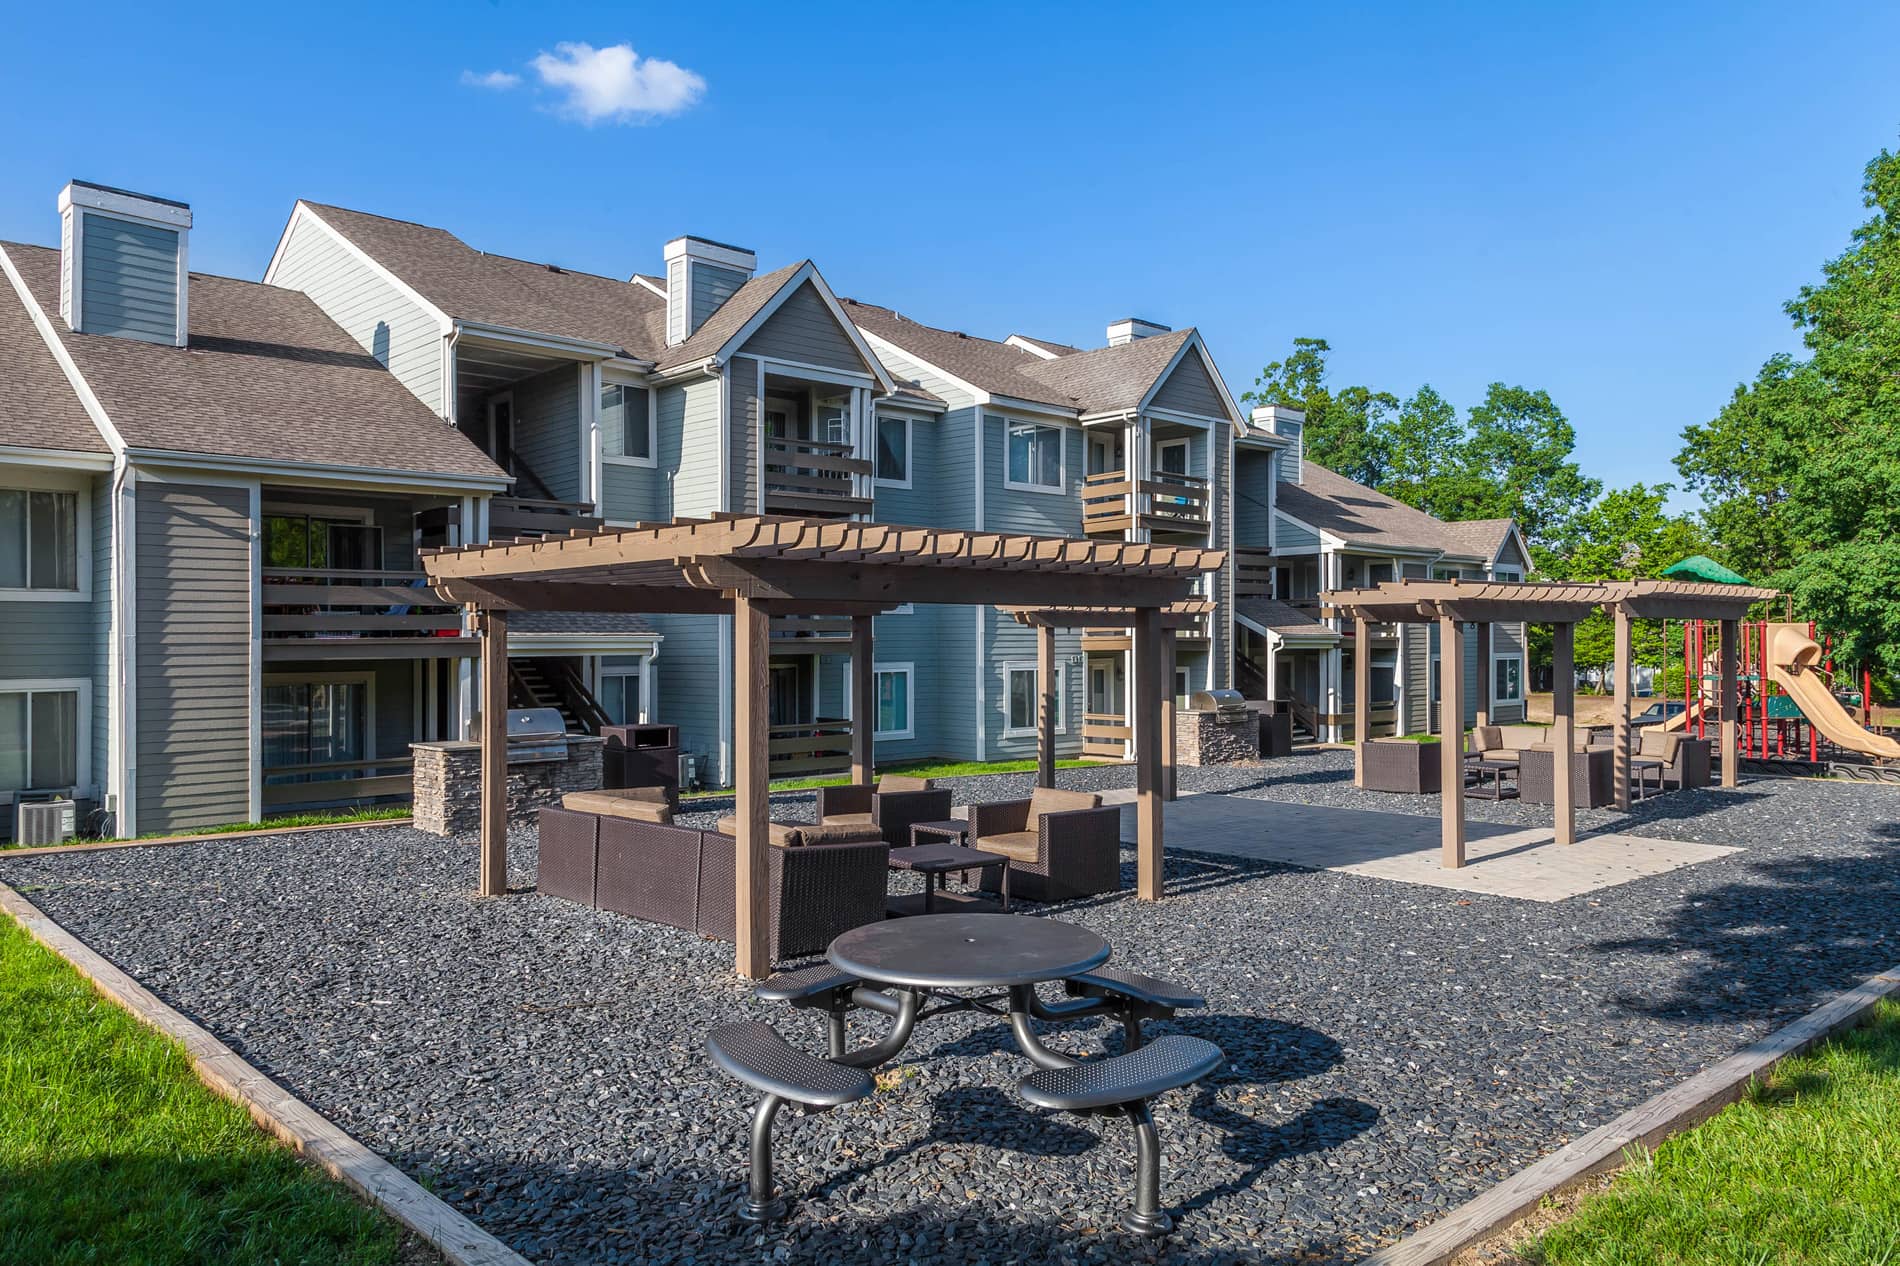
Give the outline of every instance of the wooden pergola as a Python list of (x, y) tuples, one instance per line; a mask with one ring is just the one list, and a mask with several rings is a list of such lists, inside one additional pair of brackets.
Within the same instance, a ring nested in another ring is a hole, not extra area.
[[(736, 967), (742, 975), (760, 979), (769, 972), (765, 889), (768, 862), (767, 683), (770, 617), (777, 615), (852, 616), (852, 777), (862, 783), (873, 778), (873, 617), (907, 603), (999, 606), (1038, 626), (1119, 624), (1133, 629), (1135, 678), (1129, 706), (1137, 737), (1138, 895), (1151, 900), (1162, 896), (1162, 706), (1172, 688), (1161, 670), (1170, 608), (1189, 599), (1197, 576), (1223, 566), (1222, 550), (752, 515), (589, 530), (560, 536), (423, 552), (423, 567), (438, 595), (476, 610), (482, 627), (482, 811), (479, 892), (499, 896), (506, 888), (506, 709), (491, 702), (506, 699), (508, 613), (519, 610), (733, 615), (735, 774), (738, 861), (736, 872)], [(1053, 636), (1043, 636), (1040, 723), (1048, 782), (1053, 783)]]
[[(1615, 637), (1615, 698), (1613, 720), (1614, 804), (1625, 811), (1631, 805), (1631, 620), (1638, 618), (1701, 618), (1721, 620), (1719, 700), (1722, 786), (1734, 787), (1737, 780), (1736, 726), (1738, 625), (1752, 603), (1773, 598), (1774, 591), (1743, 586), (1668, 580), (1577, 583), (1464, 582), (1454, 579), (1439, 581), (1400, 580), (1371, 588), (1329, 593), (1322, 598), (1335, 614), (1354, 620), (1356, 645), (1364, 649), (1371, 624), (1434, 623), (1440, 630), (1441, 862), (1448, 869), (1465, 865), (1463, 736), (1464, 730), (1464, 666), (1462, 626), (1476, 624), (1478, 663), (1476, 725), (1490, 724), (1492, 679), (1489, 669), (1492, 625), (1502, 622), (1550, 625), (1553, 635), (1553, 797), (1556, 841), (1565, 846), (1575, 842), (1575, 801), (1571, 760), (1561, 758), (1572, 750), (1575, 731), (1574, 626), (1599, 609), (1612, 615)], [(1363, 785), (1363, 744), (1370, 729), (1370, 656), (1355, 654), (1355, 785)]]

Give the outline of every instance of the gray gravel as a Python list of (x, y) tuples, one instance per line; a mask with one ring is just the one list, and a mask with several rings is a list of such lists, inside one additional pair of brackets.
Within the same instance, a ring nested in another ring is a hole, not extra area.
[[(770, 1015), (794, 1038), (819, 1050), (818, 1021), (761, 1008), (730, 973), (730, 947), (528, 893), (490, 902), (471, 899), (474, 850), (396, 828), (0, 861), (0, 876), (187, 1014), (536, 1262), (1342, 1261), (1390, 1239), (1868, 975), (1900, 963), (1900, 791), (1863, 785), (1765, 782), (1662, 799), (1616, 820), (1626, 830), (1742, 846), (1743, 853), (1558, 904), (1529, 903), (1208, 856), (1170, 858), (1171, 899), (1155, 907), (1117, 895), (1057, 909), (1105, 934), (1121, 961), (1199, 985), (1211, 1007), (1173, 1025), (1221, 1044), (1231, 1062), (1210, 1084), (1163, 1101), (1164, 1194), (1181, 1227), (1163, 1247), (1132, 1243), (1111, 1229), (1127, 1201), (1132, 1151), (1124, 1124), (1035, 1113), (1011, 1093), (1026, 1067), (994, 1022), (964, 1015), (933, 1021), (907, 1053), (902, 1076), (867, 1103), (779, 1124), (781, 1180), (801, 1199), (790, 1223), (762, 1235), (732, 1219), (742, 1185), (747, 1096), (710, 1069), (701, 1045), (707, 1028), (744, 1015)], [(1240, 770), (1181, 772), (1184, 790), (1218, 785), (1263, 798), (1435, 813), (1435, 803), (1353, 791), (1344, 753), (1319, 752)], [(1052, 1039), (1077, 1053), (1119, 1049), (1108, 1026), (1074, 1025)], [(534, 841), (517, 835), (512, 881), (532, 883)], [(1125, 769), (1064, 770), (1065, 785), (1115, 783)], [(971, 789), (985, 798), (1016, 793), (1020, 777), (990, 776)], [(1519, 820), (1508, 803), (1472, 805), (1472, 817)]]

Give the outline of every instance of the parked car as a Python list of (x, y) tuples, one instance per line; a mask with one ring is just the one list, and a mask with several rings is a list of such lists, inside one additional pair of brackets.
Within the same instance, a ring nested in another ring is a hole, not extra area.
[(1632, 717), (1631, 726), (1638, 727), (1659, 724), (1678, 716), (1687, 711), (1687, 703), (1679, 700), (1666, 700), (1653, 703), (1643, 711)]

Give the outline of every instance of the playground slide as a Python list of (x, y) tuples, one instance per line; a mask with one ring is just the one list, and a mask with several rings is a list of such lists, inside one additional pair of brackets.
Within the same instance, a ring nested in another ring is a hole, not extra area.
[(1900, 741), (1863, 729), (1833, 695), (1827, 682), (1816, 669), (1823, 649), (1808, 636), (1805, 624), (1774, 623), (1769, 625), (1769, 660), (1771, 677), (1793, 699), (1811, 725), (1827, 739), (1842, 748), (1875, 757), (1900, 759)]
[(1694, 724), (1701, 712), (1701, 699), (1690, 700), (1686, 710), (1666, 719), (1658, 728), (1665, 732), (1683, 729)]

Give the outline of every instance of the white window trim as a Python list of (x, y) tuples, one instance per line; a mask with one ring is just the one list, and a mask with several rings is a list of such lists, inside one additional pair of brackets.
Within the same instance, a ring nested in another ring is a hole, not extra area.
[[(1065, 495), (1068, 488), (1066, 463), (1067, 459), (1067, 427), (1051, 421), (1019, 419), (1001, 415), (1004, 428), (1002, 459), (1003, 467), (1003, 485), (1006, 490), (1031, 492), (1049, 495)], [(1012, 431), (1017, 428), (1031, 428), (1052, 430), (1058, 437), (1058, 482), (1054, 485), (1013, 481), (1009, 474), (1010, 441)]]
[[(90, 678), (47, 678), (43, 679), (0, 679), (0, 694), (73, 691), (77, 693), (77, 723), (75, 733), (76, 748), (74, 793), (80, 798), (91, 800), (100, 799), (98, 786), (93, 782), (91, 764), (92, 682)], [(41, 788), (21, 788), (18, 790), (33, 790)]]
[[(1520, 652), (1509, 652), (1501, 654), (1494, 653), (1491, 658), (1490, 676), (1489, 685), (1491, 689), (1490, 700), (1492, 704), (1512, 704), (1521, 705), (1525, 702), (1524, 695), (1524, 655)], [(1498, 681), (1497, 669), (1500, 664), (1515, 661), (1518, 666), (1518, 692), (1515, 698), (1503, 698), (1496, 693)]]
[(1521, 583), (1523, 579), (1523, 571), (1519, 566), (1506, 564), (1502, 566), (1493, 566), (1491, 579), (1513, 583)]
[[(657, 468), (657, 433), (653, 391), (642, 381), (632, 377), (603, 373), (600, 382), (600, 390), (596, 395), (595, 410), (598, 418), (599, 406), (598, 396), (610, 387), (621, 387), (625, 392), (642, 391), (647, 395), (645, 414), (648, 456), (643, 458), (621, 454), (607, 454), (603, 445), (600, 460), (602, 464), (647, 469)], [(625, 442), (623, 425), (623, 447)]]
[(909, 489), (913, 488), (915, 420), (911, 416), (880, 411), (874, 414), (872, 459), (874, 472), (881, 452), (879, 430), (884, 422), (901, 422), (904, 426), (904, 475), (902, 479), (890, 479), (874, 473), (874, 482), (877, 487), (886, 487), (898, 489)]
[(0, 588), (0, 602), (89, 602), (93, 600), (92, 584), (93, 524), (90, 480), (66, 477), (60, 472), (45, 472), (16, 467), (0, 470), (0, 487), (10, 491), (64, 492), (75, 495), (75, 544), (76, 550), (75, 587), (71, 589)]
[[(262, 675), (259, 696), (255, 703), (261, 718), (263, 705), (262, 688), (277, 685), (329, 684), (363, 684), (365, 688), (365, 754), (361, 761), (368, 763), (378, 760), (375, 672), (337, 672), (310, 673), (299, 672), (267, 673)], [(261, 773), (289, 774), (301, 767), (295, 766), (273, 767), (267, 772), (262, 764), (262, 737), (260, 732), (258, 754), (258, 767)]]
[[(874, 698), (870, 701), (871, 707), (874, 740), (881, 739), (898, 740), (915, 738), (916, 696), (914, 662), (900, 662), (873, 664), (873, 678)], [(880, 674), (901, 674), (905, 680), (905, 712), (907, 723), (905, 729), (889, 731), (877, 728), (876, 676)], [(846, 712), (850, 712), (849, 688), (850, 678), (847, 672), (846, 681)]]
[(644, 652), (616, 652), (611, 657), (618, 658), (637, 658), (637, 664), (631, 667), (607, 666), (604, 660), (610, 656), (605, 654), (595, 657), (594, 690), (598, 693), (607, 677), (634, 677), (639, 683), (639, 716), (626, 720), (623, 724), (649, 724), (652, 711), (649, 699), (649, 685), (652, 675), (652, 655)]
[(1190, 468), (1182, 473), (1184, 477), (1192, 477), (1191, 469), (1193, 453), (1191, 440), (1185, 437), (1154, 441), (1154, 473), (1162, 473), (1164, 465), (1160, 455), (1166, 450), (1179, 447), (1185, 455), (1183, 465)]
[[(1034, 661), (1016, 661), (1001, 662), (1003, 689), (1004, 728), (1000, 737), (1007, 739), (1037, 736), (1038, 728), (1034, 723), (1027, 727), (1011, 727), (1009, 715), (1011, 674), (1024, 671), (1034, 676), (1039, 676), (1039, 665)], [(1059, 659), (1056, 666), (1057, 723), (1055, 729), (1057, 734), (1067, 734), (1067, 663)], [(1039, 692), (1040, 681), (1036, 685)]]

